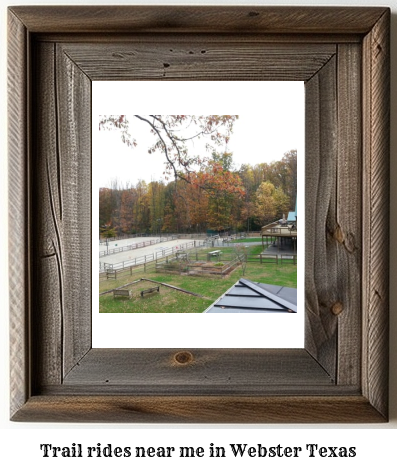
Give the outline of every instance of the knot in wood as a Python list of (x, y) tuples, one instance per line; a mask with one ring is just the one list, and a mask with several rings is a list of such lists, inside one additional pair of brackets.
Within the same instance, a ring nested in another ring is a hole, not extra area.
[(350, 253), (356, 252), (357, 248), (355, 244), (355, 239), (354, 234), (350, 233), (348, 233), (346, 238), (345, 239), (344, 243), (346, 250)]
[(338, 316), (342, 313), (343, 309), (343, 304), (340, 302), (335, 302), (331, 308), (332, 313), (337, 316)]
[(341, 227), (338, 225), (335, 230), (334, 233), (334, 237), (341, 245), (344, 241), (344, 234)]
[(187, 364), (192, 362), (193, 360), (193, 355), (188, 351), (183, 351), (175, 354), (174, 359), (178, 364)]

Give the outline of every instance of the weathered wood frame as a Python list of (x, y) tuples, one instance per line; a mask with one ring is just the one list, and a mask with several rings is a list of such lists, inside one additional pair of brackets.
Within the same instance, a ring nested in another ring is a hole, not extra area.
[[(91, 7), (10, 7), (9, 12), (9, 102), (11, 373), (11, 420), (19, 421), (126, 422), (238, 422), (242, 423), (381, 422), (388, 418), (388, 245), (389, 144), (389, 8), (218, 7)], [(91, 308), (90, 209), (91, 80), (304, 80), (306, 84), (306, 348), (299, 350), (226, 350), (146, 349), (91, 349)]]

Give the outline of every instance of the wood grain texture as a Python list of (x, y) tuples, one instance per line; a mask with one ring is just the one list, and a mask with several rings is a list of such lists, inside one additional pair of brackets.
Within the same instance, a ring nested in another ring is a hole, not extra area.
[(176, 42), (173, 36), (164, 36), (158, 44), (142, 39), (130, 39), (129, 44), (69, 44), (64, 46), (64, 51), (91, 80), (248, 80), (295, 80), (306, 81), (322, 67), (337, 50), (334, 44), (263, 44), (254, 41), (243, 43), (231, 37), (227, 40), (222, 37), (218, 40), (191, 41), (187, 39), (182, 43)]
[(363, 291), (364, 303), (362, 326), (363, 332), (364, 355), (362, 368), (363, 382), (363, 392), (379, 411), (387, 417), (388, 405), (388, 394), (389, 300), (389, 154), (390, 137), (388, 125), (390, 117), (390, 59), (389, 55), (390, 41), (389, 31), (390, 13), (387, 10), (364, 40), (364, 75), (363, 79), (364, 115), (364, 212), (363, 231), (366, 242), (364, 249)]
[(363, 256), (362, 243), (362, 201), (363, 197), (362, 182), (363, 165), (362, 156), (362, 126), (361, 93), (362, 55), (360, 45), (338, 45), (337, 68), (338, 78), (337, 101), (337, 169), (335, 191), (335, 215), (326, 235), (337, 242), (334, 246), (335, 251), (336, 291), (333, 306), (340, 306), (336, 312), (334, 307), (333, 314), (338, 321), (337, 385), (360, 384), (362, 355), (362, 335), (361, 328), (362, 306), (362, 260)]
[[(12, 389), (11, 394), (11, 420), (28, 421), (287, 423), (338, 422), (381, 422), (387, 419), (388, 249), (388, 155), (388, 44), (389, 14), (387, 9), (270, 8), (104, 7), (13, 7), (10, 13), (9, 76), (10, 155), (10, 234), (14, 236), (10, 286), (14, 288), (11, 318)], [(285, 77), (296, 80), (305, 75), (307, 100), (307, 155), (310, 165), (307, 175), (306, 204), (312, 211), (306, 218), (306, 277), (306, 301), (307, 309), (306, 350), (297, 352), (195, 350), (186, 365), (175, 365), (175, 351), (90, 350), (90, 218), (90, 103), (92, 78), (177, 79), (222, 79), (263, 80), (281, 76), (284, 68)], [(286, 43), (287, 32), (296, 40), (291, 46)], [(355, 35), (366, 33), (362, 46)], [(32, 95), (30, 99), (28, 76), (32, 77)], [(105, 33), (109, 33), (109, 44), (102, 43)], [(137, 36), (149, 38), (138, 45)], [(363, 74), (358, 68), (363, 57)], [(336, 40), (339, 31), (343, 45)], [(359, 100), (362, 85), (364, 100)]]
[(28, 163), (28, 131), (26, 117), (28, 102), (27, 64), (26, 63), (29, 47), (26, 29), (13, 14), (8, 13), (8, 38), (10, 46), (8, 52), (8, 153), (9, 173), (8, 177), (9, 191), (9, 297), (10, 311), (10, 387), (11, 391), (10, 406), (11, 414), (15, 413), (28, 399), (30, 391), (29, 365), (30, 361), (29, 342), (29, 315), (30, 311), (29, 292), (29, 234), (30, 226), (28, 215), (29, 196), (26, 190), (29, 186)]
[(61, 46), (56, 46), (56, 90), (57, 98), (56, 109), (58, 136), (58, 160), (60, 167), (58, 174), (58, 185), (61, 196), (62, 207), (59, 216), (62, 233), (62, 244), (64, 248), (62, 264), (64, 283), (62, 295), (64, 300), (63, 319), (64, 332), (63, 353), (63, 377), (67, 374), (73, 367), (91, 348), (91, 308), (92, 304), (91, 273), (91, 167), (91, 81), (64, 53)]
[(157, 33), (172, 32), (198, 34), (212, 32), (217, 34), (228, 33), (239, 34), (246, 32), (253, 34), (292, 33), (310, 34), (363, 33), (370, 31), (372, 26), (382, 15), (385, 9), (381, 7), (365, 8), (355, 7), (305, 7), (299, 6), (271, 7), (195, 6), (137, 6), (133, 7), (123, 6), (88, 6), (72, 7), (68, 6), (50, 7), (40, 7), (18, 6), (11, 9), (32, 32), (87, 33), (113, 32), (119, 34), (125, 32)]
[(114, 45), (140, 43), (145, 43), (159, 46), (165, 39), (170, 42), (180, 45), (184, 44), (188, 40), (190, 44), (197, 45), (201, 43), (223, 42), (224, 43), (230, 42), (242, 45), (253, 42), (264, 44), (314, 44), (333, 45), (345, 43), (353, 44), (351, 43), (361, 44), (363, 33), (348, 33), (338, 34), (331, 32), (324, 34), (317, 33), (311, 34), (287, 33), (279, 34), (273, 33), (259, 34), (248, 31), (239, 33), (238, 35), (232, 33), (206, 32), (198, 34), (178, 34), (177, 32), (157, 33), (150, 34), (130, 31), (130, 32), (111, 34), (105, 32), (87, 33), (74, 33), (72, 34), (55, 32), (41, 33), (39, 32), (34, 34), (35, 40), (39, 42), (54, 42), (60, 44), (87, 44), (88, 41), (94, 44), (100, 43), (110, 45)]
[(176, 360), (179, 349), (93, 349), (84, 357), (64, 379), (63, 385), (78, 388), (85, 385), (101, 387), (104, 393), (107, 388), (130, 385), (132, 391), (144, 390), (148, 393), (170, 390), (171, 387), (181, 393), (197, 393), (204, 390), (208, 393), (215, 388), (234, 394), (239, 390), (241, 394), (249, 391), (259, 393), (269, 386), (277, 386), (282, 390), (288, 386), (329, 386), (334, 384), (333, 380), (315, 360), (303, 349), (195, 349), (189, 350), (191, 361), (181, 364)]
[(332, 58), (307, 84), (305, 89), (306, 99), (305, 113), (306, 117), (305, 175), (305, 344), (306, 349), (318, 360), (332, 377), (336, 379), (337, 339), (337, 318), (332, 312), (332, 306), (339, 301), (337, 263), (337, 241), (328, 234), (335, 226), (335, 183), (337, 168), (337, 137), (336, 56)]
[(19, 421), (62, 422), (117, 423), (121, 422), (132, 423), (231, 423), (298, 423), (377, 423), (385, 421), (384, 417), (377, 412), (365, 398), (353, 395), (337, 397), (331, 396), (311, 396), (257, 397), (237, 396), (233, 397), (217, 396), (197, 396), (193, 397), (176, 395), (170, 396), (142, 397), (131, 395), (102, 396), (93, 394), (88, 396), (81, 395), (41, 396), (32, 397), (28, 403), (18, 411), (12, 420)]
[(34, 317), (34, 350), (37, 356), (36, 386), (46, 384), (60, 384), (63, 377), (91, 347), (91, 150), (91, 118), (90, 114), (91, 82), (53, 43), (39, 43), (34, 50), (38, 66), (36, 70), (35, 95), (36, 102), (35, 129), (36, 145), (34, 206), (36, 210), (34, 231), (37, 235), (34, 266), (41, 282), (38, 289), (34, 290), (35, 308), (38, 318)]
[(35, 360), (33, 365), (34, 389), (40, 384), (60, 384), (62, 380), (63, 320), (64, 307), (63, 288), (64, 284), (63, 273), (63, 251), (62, 229), (59, 215), (61, 211), (62, 199), (59, 182), (58, 134), (56, 112), (55, 70), (54, 66), (55, 54), (54, 44), (34, 45), (34, 54), (37, 65), (33, 91), (35, 99), (33, 127), (34, 143), (34, 155), (33, 178), (35, 183), (32, 201), (32, 207), (35, 216), (33, 220), (34, 246), (33, 266), (34, 280), (40, 280), (40, 284), (33, 281), (34, 288), (32, 292), (34, 310), (32, 314), (32, 348), (35, 354)]

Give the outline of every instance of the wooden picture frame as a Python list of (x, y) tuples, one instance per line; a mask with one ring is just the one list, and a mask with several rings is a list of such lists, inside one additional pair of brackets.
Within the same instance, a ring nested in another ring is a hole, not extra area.
[[(388, 418), (388, 361), (389, 34), (390, 12), (388, 8), (322, 7), (229, 7), (100, 6), (20, 7), (8, 9), (9, 56), (8, 69), (9, 102), (10, 266), (11, 421), (69, 422), (284, 423), (385, 422)], [(91, 349), (91, 115), (91, 80), (304, 80), (306, 84), (306, 111), (305, 348), (288, 350), (248, 349), (193, 349), (183, 344), (173, 349)]]

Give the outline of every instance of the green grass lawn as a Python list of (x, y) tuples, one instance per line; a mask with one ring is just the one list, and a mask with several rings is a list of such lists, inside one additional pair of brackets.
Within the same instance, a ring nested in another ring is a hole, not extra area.
[[(234, 272), (224, 278), (187, 276), (167, 273), (156, 273), (154, 268), (145, 273), (141, 272), (114, 280), (100, 281), (99, 293), (145, 278), (158, 282), (166, 283), (203, 296), (197, 297), (160, 285), (160, 294), (156, 293), (140, 296), (140, 291), (155, 285), (149, 281), (142, 281), (128, 287), (133, 293), (131, 299), (113, 299), (112, 293), (106, 294), (99, 297), (100, 312), (133, 312), (142, 313), (146, 312), (185, 313), (201, 313), (217, 299), (239, 279), (243, 277), (252, 281), (292, 287), (296, 287), (297, 273), (297, 266), (292, 264), (261, 264), (257, 262), (248, 262), (244, 276), (240, 266)], [(230, 249), (226, 247), (221, 251), (226, 253)], [(255, 247), (251, 256), (260, 249)]]

